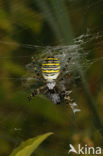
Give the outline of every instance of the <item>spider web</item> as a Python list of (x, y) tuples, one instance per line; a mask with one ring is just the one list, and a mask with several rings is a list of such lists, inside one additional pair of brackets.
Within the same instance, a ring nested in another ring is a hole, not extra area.
[[(11, 47), (14, 46), (21, 46), (22, 48), (31, 49), (35, 49), (38, 51), (40, 51), (40, 55), (39, 53), (37, 59), (37, 64), (40, 66), (44, 57), (51, 55), (55, 55), (54, 56), (59, 58), (61, 65), (61, 71), (66, 65), (66, 69), (64, 72), (62, 76), (65, 77), (69, 74), (67, 73), (71, 73), (74, 75), (69, 79), (79, 79), (80, 82), (80, 77), (78, 74), (75, 62), (78, 60), (80, 63), (80, 68), (82, 68), (85, 72), (98, 62), (103, 61), (103, 57), (101, 56), (95, 59), (90, 58), (89, 56), (92, 52), (93, 51), (93, 47), (89, 47), (87, 46), (93, 43), (95, 44), (95, 47), (94, 48), (98, 50), (101, 46), (103, 42), (103, 32), (98, 32), (99, 27), (98, 29), (97, 27), (97, 33), (94, 33), (89, 31), (85, 34), (80, 35), (80, 36), (75, 38), (74, 41), (75, 42), (71, 45), (51, 46), (47, 46), (28, 44), (20, 44), (16, 42), (0, 41), (0, 44), (3, 45), (7, 45)], [(12, 127), (6, 125), (7, 119), (11, 115), (7, 114), (7, 116), (5, 118), (0, 121), (0, 125), (1, 129), (11, 132), (14, 132), (15, 140), (17, 136), (17, 138), (18, 143), (23, 138), (27, 139), (27, 135), (23, 133), (22, 126), (21, 127), (17, 127), (16, 124), (19, 117), (22, 116), (23, 106), (20, 106), (18, 109), (19, 114), (18, 115), (15, 120), (15, 123), (11, 123)], [(8, 77), (6, 76), (0, 77), (1, 80), (5, 80), (10, 79), (16, 81), (20, 81), (23, 83), (25, 79), (25, 85), (27, 85), (31, 90), (31, 85), (36, 82), (35, 81), (34, 71), (33, 68), (32, 63), (28, 64), (23, 65), (24, 70), (26, 68), (28, 69), (25, 71), (25, 75), (21, 76), (22, 77), (17, 76), (15, 77), (11, 75)], [(32, 54), (30, 55), (20, 55), (11, 57), (5, 56), (0, 56), (0, 61), (5, 62), (9, 60), (10, 59), (19, 59), (23, 58), (22, 59), (30, 60), (33, 55)], [(93, 8), (98, 6), (98, 4), (101, 4), (102, 0), (97, 0), (99, 1), (90, 1), (90, 3), (88, 5), (89, 9)], [(74, 3), (78, 0), (69, 0), (69, 2), (72, 2)], [(34, 129), (35, 127), (33, 124), (29, 126)], [(26, 113), (24, 117), (25, 119), (26, 122)], [(60, 81), (60, 85), (62, 83), (61, 79)], [(37, 69), (41, 72), (40, 68)], [(12, 111), (11, 109), (11, 113), (15, 113)], [(12, 142), (12, 137), (10, 141)], [(29, 29), (27, 28), (25, 27), (25, 29)], [(98, 133), (97, 131), (94, 133)], [(69, 59), (69, 63), (68, 61)]]
[[(26, 48), (36, 48), (39, 52), (40, 50), (40, 54), (37, 55), (39, 56), (34, 56), (36, 61), (35, 64), (37, 68), (37, 70), (42, 76), (41, 69), (41, 65), (44, 58), (50, 56), (54, 56), (58, 58), (60, 62), (61, 68), (61, 74), (60, 78), (58, 78), (59, 83), (58, 83), (61, 88), (64, 88), (64, 90), (67, 90), (65, 86), (65, 81), (67, 81), (68, 79), (69, 85), (72, 81), (73, 81), (78, 79), (80, 82), (80, 76), (77, 69), (77, 65), (76, 62), (79, 62), (79, 67), (84, 71), (82, 72), (86, 72), (91, 66), (92, 65), (97, 62), (103, 60), (103, 57), (98, 58), (94, 59), (88, 59), (88, 55), (89, 55), (92, 49), (89, 48), (89, 50), (86, 48), (89, 43), (95, 42), (98, 49), (98, 44), (102, 43), (102, 39), (103, 37), (102, 32), (100, 32), (98, 33), (92, 34), (88, 33), (84, 35), (84, 34), (79, 36), (74, 39), (74, 43), (72, 45), (58, 46), (42, 46), (34, 45), (22, 44), (21, 46), (25, 47)], [(16, 78), (12, 77), (8, 78), (0, 78), (3, 79), (8, 79), (19, 80), (22, 82), (22, 86), (28, 90), (33, 91), (38, 85), (42, 84), (40, 79), (36, 78), (36, 74), (34, 71), (34, 66), (32, 62), (31, 63), (26, 65), (27, 73), (26, 72), (25, 76)], [(78, 109), (79, 111), (81, 110), (76, 108), (74, 107), (78, 105), (75, 103), (74, 102), (71, 106), (73, 112), (78, 112)], [(72, 74), (73, 76), (69, 78), (69, 81), (68, 78), (68, 77), (64, 79), (62, 78), (67, 76), (68, 74)], [(2, 42), (1, 43), (3, 44), (14, 45), (14, 43)], [(2, 59), (8, 59), (8, 57), (0, 57)], [(25, 59), (31, 56), (24, 56)], [(18, 56), (18, 58), (23, 57), (23, 56)], [(99, 42), (99, 43), (97, 42), (98, 40)], [(64, 68), (66, 70), (63, 70)], [(63, 74), (62, 72), (63, 71)]]
[[(41, 72), (41, 65), (44, 58), (50, 56), (54, 56), (58, 58), (60, 62), (61, 68), (61, 72), (66, 67), (65, 72), (64, 70), (63, 76), (64, 76), (69, 73), (75, 73), (77, 69), (76, 64), (77, 61), (79, 61), (80, 65), (80, 69), (81, 67), (83, 71), (86, 71), (95, 63), (103, 60), (103, 57), (99, 57), (95, 59), (90, 59), (89, 56), (93, 50), (93, 46), (90, 50), (90, 46), (88, 49), (88, 45), (92, 43), (93, 42), (95, 46), (96, 50), (98, 50), (103, 41), (103, 32), (98, 32), (96, 33), (91, 33), (83, 34), (75, 38), (72, 45), (68, 45), (62, 46), (63, 45), (57, 46), (44, 46), (36, 45), (22, 44), (19, 46), (24, 47), (30, 49), (34, 49), (36, 48), (39, 52), (38, 56), (32, 55), (32, 56), (28, 55), (22, 56), (14, 56), (12, 57), (0, 56), (0, 60), (2, 61), (6, 61), (9, 59), (24, 58), (31, 60), (31, 63), (24, 65), (25, 70), (26, 68), (26, 72), (27, 74), (25, 76), (16, 78), (17, 77), (1, 77), (0, 79), (19, 79), (22, 81), (23, 79), (28, 81), (29, 83), (29, 80), (35, 79), (34, 72), (34, 66), (31, 59), (33, 57), (35, 58), (35, 64), (37, 67), (38, 72)], [(4, 41), (0, 41), (0, 45), (1, 44), (12, 46), (19, 45), (19, 43), (9, 42)]]

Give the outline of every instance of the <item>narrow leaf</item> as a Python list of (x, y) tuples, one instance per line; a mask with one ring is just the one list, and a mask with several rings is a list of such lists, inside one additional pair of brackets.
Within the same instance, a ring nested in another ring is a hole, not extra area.
[(47, 133), (36, 137), (28, 140), (22, 143), (21, 144), (21, 145), (14, 150), (13, 151), (10, 155), (11, 156), (30, 156), (37, 148), (47, 137), (53, 134), (52, 132), (48, 133)]

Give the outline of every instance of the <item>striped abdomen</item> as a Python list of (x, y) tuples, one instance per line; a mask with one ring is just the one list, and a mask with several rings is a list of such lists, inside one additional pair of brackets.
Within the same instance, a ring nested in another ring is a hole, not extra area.
[(48, 57), (46, 58), (45, 58), (42, 64), (42, 72), (44, 79), (45, 79), (49, 82), (51, 82), (55, 80), (58, 76), (60, 72), (60, 63), (58, 59), (59, 58), (52, 57)]

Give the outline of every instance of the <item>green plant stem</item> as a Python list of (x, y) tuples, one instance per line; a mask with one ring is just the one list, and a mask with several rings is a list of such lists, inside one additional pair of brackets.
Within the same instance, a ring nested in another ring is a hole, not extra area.
[(62, 39), (61, 33), (60, 30), (59, 30), (57, 25), (56, 22), (55, 18), (52, 14), (51, 8), (49, 6), (46, 0), (35, 0), (36, 3), (38, 7), (39, 7), (43, 14), (48, 23), (55, 34), (55, 35), (60, 42)]
[(53, 9), (54, 15), (58, 24), (58, 27), (61, 31), (64, 41), (65, 44), (71, 44), (73, 39), (73, 31), (70, 30), (72, 30), (71, 26), (71, 22), (70, 24), (68, 17), (68, 13), (66, 9), (66, 7), (64, 1), (65, 0), (50, 0), (52, 9)]
[(101, 134), (102, 137), (103, 135), (103, 126), (100, 119), (99, 115), (96, 108), (96, 104), (91, 94), (86, 80), (83, 72), (81, 71), (83, 70), (79, 70), (79, 71), (81, 78), (82, 86), (84, 90), (86, 98), (87, 98), (88, 104), (89, 107), (92, 113), (93, 117), (93, 121), (95, 126), (99, 131)]

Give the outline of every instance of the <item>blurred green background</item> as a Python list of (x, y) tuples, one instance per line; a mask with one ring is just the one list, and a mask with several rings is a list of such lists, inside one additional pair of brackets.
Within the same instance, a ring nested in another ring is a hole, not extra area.
[(67, 111), (65, 104), (59, 105), (55, 105), (48, 99), (42, 95), (35, 97), (29, 104), (27, 97), (30, 93), (30, 91), (23, 88), (21, 79), (26, 73), (25, 65), (31, 62), (31, 58), (34, 54), (38, 56), (40, 53), (39, 49), (35, 45), (41, 46), (56, 45), (68, 45), (73, 44), (73, 39), (89, 31), (93, 34), (93, 38), (97, 39), (86, 44), (85, 48), (89, 53), (88, 59), (97, 59), (103, 57), (103, 46), (102, 42), (103, 34), (103, 1), (101, 0), (55, 0), (0, 0), (0, 156), (8, 156), (14, 148), (18, 146), (23, 141), (27, 139), (46, 132), (52, 131), (55, 134), (47, 140), (38, 148), (33, 156), (67, 156), (70, 142), (76, 147), (78, 144), (92, 146), (102, 146), (103, 142), (103, 128), (102, 130), (103, 117), (103, 60), (101, 59), (93, 64), (88, 70), (86, 74), (82, 76), (82, 84), (81, 82), (77, 85), (72, 84), (71, 88), (73, 91), (73, 95), (80, 108), (82, 111), (75, 116), (70, 108)]

